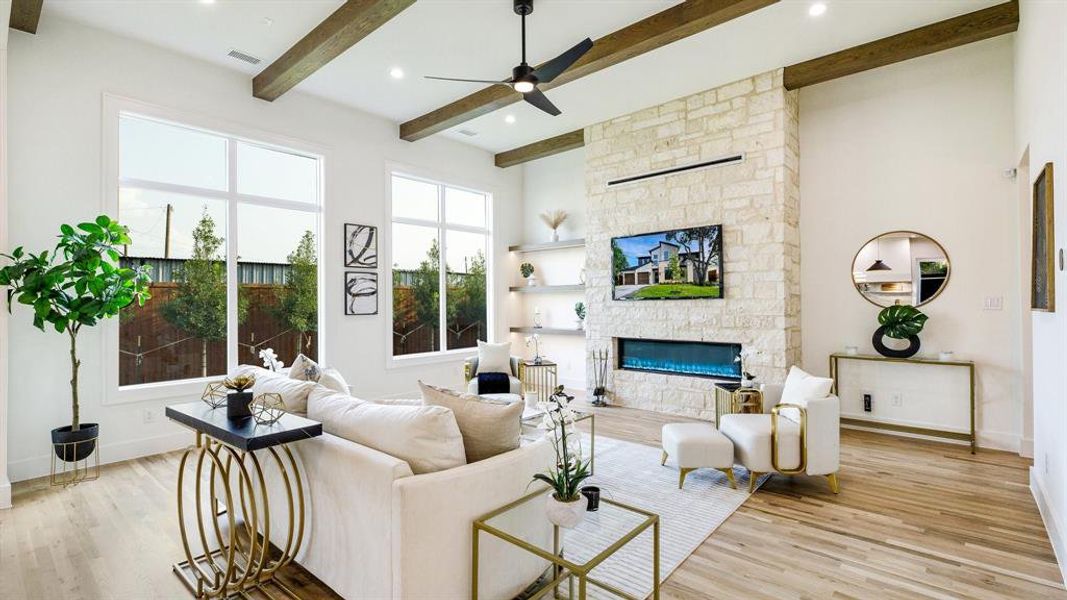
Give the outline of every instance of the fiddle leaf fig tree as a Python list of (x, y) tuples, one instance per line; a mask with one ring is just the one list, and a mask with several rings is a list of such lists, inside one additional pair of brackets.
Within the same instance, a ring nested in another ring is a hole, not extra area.
[(70, 343), (72, 412), (71, 431), (78, 431), (80, 427), (78, 386), (78, 372), (81, 362), (77, 354), (77, 337), (82, 328), (95, 326), (101, 320), (115, 316), (124, 308), (134, 302), (142, 306), (150, 298), (148, 266), (133, 269), (120, 267), (119, 247), (131, 243), (127, 228), (103, 214), (92, 221), (73, 226), (61, 224), (59, 241), (53, 251), (44, 251), (38, 254), (26, 253), (21, 246), (13, 250), (11, 254), (0, 254), (12, 263), (0, 269), (0, 286), (7, 286), (7, 301), (9, 313), (15, 301), (33, 308), (33, 325), (45, 332), (50, 328), (69, 337)]

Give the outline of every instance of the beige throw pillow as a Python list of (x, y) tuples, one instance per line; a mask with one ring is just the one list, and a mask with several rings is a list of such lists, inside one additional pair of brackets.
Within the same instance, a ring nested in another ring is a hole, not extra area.
[(334, 391), (349, 394), (348, 385), (346, 381), (337, 369), (331, 368), (325, 368), (317, 382), (323, 386)]
[(322, 370), (320, 366), (309, 358), (302, 354), (299, 354), (290, 367), (289, 376), (293, 379), (298, 380), (318, 382), (322, 374)]
[(489, 399), (470, 394), (463, 394), (425, 384), (419, 381), (425, 405), (448, 407), (453, 412), (462, 435), (468, 463), (472, 463), (519, 448), (521, 429), (520, 419), (524, 408), (523, 402), (509, 402)]
[(478, 340), (478, 365), (477, 369), (478, 373), (511, 373), (510, 360), (510, 342), (496, 343), (489, 343)]
[(418, 474), (445, 470), (466, 464), (463, 440), (452, 411), (439, 406), (415, 406), (375, 404), (317, 386), (310, 395), (308, 402), (308, 418), (322, 422), (325, 432), (385, 453), (407, 462), (413, 473)]

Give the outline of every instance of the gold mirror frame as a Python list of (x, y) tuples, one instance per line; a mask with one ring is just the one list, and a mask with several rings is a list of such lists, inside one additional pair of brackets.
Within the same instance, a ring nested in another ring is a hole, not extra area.
[(865, 300), (881, 309), (886, 307), (876, 302), (867, 296), (855, 280), (854, 276), (856, 261), (860, 253), (871, 243), (883, 237), (893, 234), (908, 234), (925, 238), (931, 241), (943, 254), (948, 265), (948, 269), (944, 281), (935, 294), (923, 302), (915, 306), (923, 306), (930, 303), (940, 296), (950, 283), (952, 272), (952, 261), (948, 253), (942, 245), (933, 237), (914, 230), (893, 230), (878, 234), (864, 242), (856, 252), (850, 264), (849, 278), (858, 294)]

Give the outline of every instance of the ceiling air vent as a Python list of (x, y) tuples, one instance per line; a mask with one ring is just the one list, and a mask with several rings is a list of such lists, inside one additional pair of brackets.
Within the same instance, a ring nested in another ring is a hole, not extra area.
[(236, 49), (231, 48), (227, 55), (228, 57), (253, 65), (257, 65), (262, 62), (260, 59)]
[(479, 134), (478, 133), (478, 132), (468, 129), (460, 129), (462, 130), (458, 130), (458, 133), (469, 137), (473, 137)]
[(606, 186), (613, 187), (636, 182), (652, 178), (660, 177), (689, 171), (734, 164), (738, 164), (744, 161), (745, 157), (745, 153), (741, 153), (696, 163), (670, 168), (637, 175), (630, 176), (608, 181)]

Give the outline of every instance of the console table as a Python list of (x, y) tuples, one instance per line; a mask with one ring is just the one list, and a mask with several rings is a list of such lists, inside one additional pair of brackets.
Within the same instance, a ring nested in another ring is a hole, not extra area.
[(840, 423), (847, 425), (852, 425), (886, 430), (969, 442), (971, 453), (976, 453), (976, 429), (975, 416), (976, 394), (976, 370), (974, 361), (944, 361), (936, 359), (916, 358), (892, 358), (876, 355), (854, 355), (842, 353), (834, 353), (829, 356), (829, 367), (830, 377), (833, 381), (831, 391), (836, 394), (838, 390), (839, 362), (849, 360), (868, 361), (963, 368), (968, 370), (969, 380), (969, 433), (903, 425), (873, 420), (848, 417), (842, 417)]
[[(173, 570), (196, 598), (248, 597), (248, 591), (274, 585), (290, 597), (299, 597), (290, 589), (273, 578), (277, 570), (292, 561), (301, 546), (305, 523), (302, 473), (287, 443), (322, 435), (321, 423), (287, 413), (273, 424), (258, 424), (253, 418), (227, 419), (225, 407), (213, 409), (203, 401), (167, 406), (165, 416), (196, 431), (196, 444), (186, 449), (180, 461), (177, 484), (177, 516), (186, 560), (173, 564)], [(264, 467), (277, 474), (270, 479), (284, 485), (287, 512), (284, 521), (278, 513), (272, 515)], [(285, 544), (275, 554), (271, 550), (271, 524), (286, 523)], [(186, 526), (186, 503), (191, 499), (195, 504), (195, 529)], [(195, 464), (193, 481), (189, 482), (195, 491), (186, 490), (187, 465)], [(194, 555), (193, 544), (199, 545), (200, 553)], [(225, 528), (219, 524), (223, 514)]]

